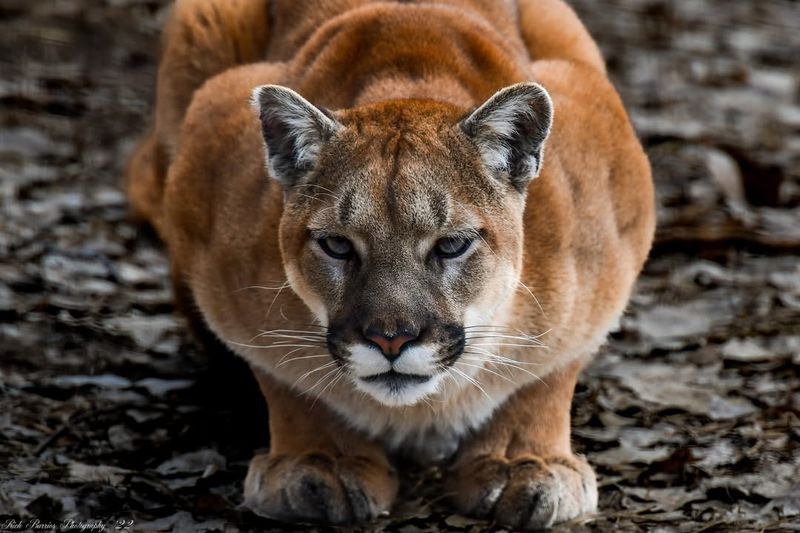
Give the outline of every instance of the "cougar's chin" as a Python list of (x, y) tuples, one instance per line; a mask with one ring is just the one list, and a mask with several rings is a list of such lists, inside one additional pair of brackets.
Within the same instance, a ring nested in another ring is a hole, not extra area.
[(421, 401), (426, 397), (437, 392), (443, 375), (439, 373), (433, 375), (411, 374), (399, 372), (393, 369), (382, 373), (359, 377), (353, 377), (354, 382), (357, 389), (364, 392), (380, 403), (391, 407), (413, 405)]

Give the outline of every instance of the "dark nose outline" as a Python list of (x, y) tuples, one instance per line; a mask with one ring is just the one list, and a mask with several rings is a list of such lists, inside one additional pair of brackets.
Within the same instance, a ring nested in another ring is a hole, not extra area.
[(387, 335), (383, 329), (375, 326), (368, 326), (363, 333), (364, 338), (378, 347), (386, 358), (391, 362), (399, 357), (404, 346), (418, 338), (419, 335), (407, 329), (400, 329), (395, 335)]

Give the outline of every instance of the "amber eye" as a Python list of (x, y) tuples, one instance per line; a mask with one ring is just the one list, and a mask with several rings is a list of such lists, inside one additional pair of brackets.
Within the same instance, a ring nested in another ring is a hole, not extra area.
[(450, 259), (458, 257), (464, 254), (470, 247), (472, 245), (473, 239), (461, 236), (449, 236), (438, 240), (435, 246), (435, 252), (440, 258)]
[(349, 259), (353, 254), (353, 246), (350, 240), (343, 237), (333, 236), (318, 239), (318, 243), (324, 252), (333, 258), (341, 260)]

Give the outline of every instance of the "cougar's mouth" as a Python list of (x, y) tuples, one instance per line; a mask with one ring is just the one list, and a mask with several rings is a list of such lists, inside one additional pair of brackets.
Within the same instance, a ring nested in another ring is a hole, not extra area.
[(392, 390), (398, 390), (410, 385), (416, 385), (424, 383), (430, 380), (431, 376), (404, 373), (393, 370), (360, 378), (364, 381), (371, 384), (381, 385)]

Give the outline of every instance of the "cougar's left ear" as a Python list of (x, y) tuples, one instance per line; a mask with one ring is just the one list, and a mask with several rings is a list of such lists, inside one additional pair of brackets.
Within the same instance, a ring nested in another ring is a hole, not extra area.
[(499, 91), (460, 123), (461, 130), (477, 145), (484, 164), (489, 171), (499, 179), (508, 179), (517, 190), (522, 192), (541, 169), (544, 143), (550, 131), (552, 123), (553, 108), (551, 100), (544, 88), (534, 82), (525, 82), (510, 86)]
[(291, 187), (297, 183), (316, 165), (322, 146), (343, 126), (332, 117), (316, 107), (294, 91), (285, 87), (274, 85), (266, 85), (255, 88), (252, 97), (252, 105), (258, 110), (267, 151), (267, 169), (270, 175), (286, 187)]

